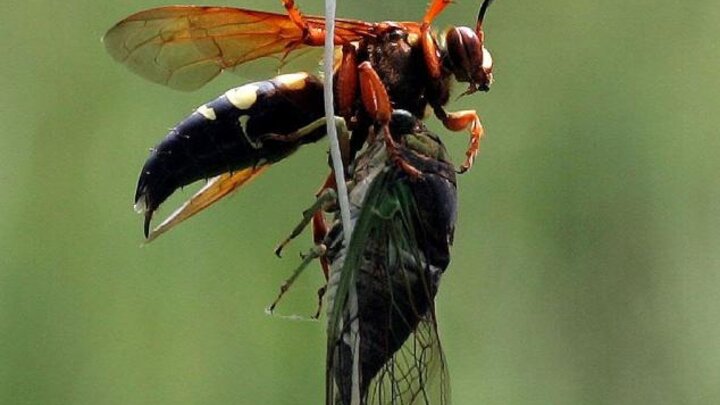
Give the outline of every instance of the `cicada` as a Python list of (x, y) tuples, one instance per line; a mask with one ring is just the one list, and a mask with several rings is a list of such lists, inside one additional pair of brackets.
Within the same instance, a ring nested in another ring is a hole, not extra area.
[(395, 109), (390, 122), (390, 130), (403, 158), (420, 172), (420, 176), (414, 176), (392, 162), (384, 142), (377, 135), (358, 155), (351, 168), (350, 196), (353, 231), (350, 241), (344, 240), (341, 222), (336, 218), (324, 241), (326, 247), (324, 255), (331, 267), (327, 290), (328, 332), (326, 405), (390, 404), (449, 404), (449, 382), (445, 358), (440, 344), (434, 302), (442, 275), (448, 267), (456, 217), (457, 195), (455, 171), (441, 140), (408, 112)]

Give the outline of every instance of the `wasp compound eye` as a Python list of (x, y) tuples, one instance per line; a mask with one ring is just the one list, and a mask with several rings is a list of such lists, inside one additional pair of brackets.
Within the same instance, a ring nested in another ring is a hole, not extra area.
[(492, 80), (492, 59), (489, 52), (484, 47), (481, 40), (475, 31), (467, 27), (454, 27), (448, 31), (446, 38), (448, 55), (453, 73), (458, 81), (471, 83), (468, 92), (473, 92), (479, 90), (484, 91), (488, 90)]

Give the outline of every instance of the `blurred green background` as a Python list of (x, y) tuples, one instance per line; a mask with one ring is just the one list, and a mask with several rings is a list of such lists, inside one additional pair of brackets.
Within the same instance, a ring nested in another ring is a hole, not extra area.
[[(452, 109), (478, 108), (488, 132), (475, 169), (460, 178), (460, 215), (451, 265), (438, 297), (440, 327), (449, 362), (455, 404), (720, 404), (720, 159), (720, 73), (720, 4), (716, 1), (589, 1), (517, 2), (498, 0), (489, 12), (486, 27), (488, 45), (495, 58), (496, 83), (491, 92), (452, 102)], [(271, 250), (292, 227), (326, 173), (324, 143), (309, 147), (271, 170), (245, 190), (142, 249), (141, 218), (131, 210), (135, 179), (150, 147), (193, 108), (246, 80), (228, 74), (195, 93), (181, 93), (146, 82), (110, 59), (99, 39), (113, 23), (138, 10), (168, 3), (158, 1), (9, 1), (4, 8), (1, 26), (0, 107), (0, 404), (320, 404), (323, 394), (324, 324), (269, 317), (263, 311), (311, 241), (301, 237), (279, 261)], [(370, 20), (418, 20), (424, 11), (425, 1), (340, 0), (339, 15)], [(322, 275), (309, 270), (279, 309), (284, 314), (312, 314)], [(437, 25), (472, 24), (479, 1), (461, 1), (449, 8)], [(225, 1), (230, 5), (282, 12), (279, 1)], [(459, 162), (467, 136), (447, 134), (443, 137)], [(306, 12), (322, 12), (320, 1), (301, 1)], [(428, 120), (437, 131), (446, 133), (433, 118)]]

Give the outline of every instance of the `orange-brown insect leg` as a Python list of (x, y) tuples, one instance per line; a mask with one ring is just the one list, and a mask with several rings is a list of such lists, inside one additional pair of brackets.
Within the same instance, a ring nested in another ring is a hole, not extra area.
[(429, 78), (432, 80), (441, 80), (441, 61), (436, 42), (432, 36), (429, 28), (424, 27), (421, 34), (421, 42), (425, 63), (427, 67)]
[(351, 119), (353, 115), (354, 102), (357, 96), (358, 86), (358, 77), (357, 54), (356, 47), (350, 44), (345, 44), (342, 49), (342, 60), (335, 74), (335, 90), (337, 107), (339, 115), (344, 118), (350, 127), (352, 127)]
[(368, 61), (362, 63), (358, 66), (360, 87), (360, 93), (363, 106), (369, 115), (382, 129), (387, 151), (392, 161), (410, 176), (416, 178), (422, 175), (417, 169), (405, 161), (400, 155), (398, 148), (389, 131), (389, 125), (392, 112), (392, 106), (386, 89), (379, 76)]
[[(328, 226), (322, 211), (318, 211), (313, 215), (312, 222), (313, 241), (317, 245), (322, 244), (328, 232)], [(328, 189), (335, 189), (336, 187), (335, 177), (333, 173), (330, 173), (322, 186), (315, 195), (319, 196)], [(319, 288), (317, 292), (318, 300), (316, 312), (314, 318), (319, 318), (322, 308), (322, 302), (328, 285), (326, 284)], [(321, 266), (326, 282), (329, 278), (330, 266), (327, 258), (324, 255), (319, 258)]]
[[(314, 244), (318, 245), (324, 242), (324, 239), (328, 232), (328, 226), (322, 211), (321, 210), (314, 213), (312, 220), (312, 228)], [(336, 182), (334, 174), (330, 173), (321, 187), (316, 193), (316, 197), (320, 197), (327, 189), (336, 189)], [(326, 258), (323, 255), (320, 260), (325, 279), (327, 280), (329, 275), (329, 264)]]
[(325, 32), (324, 28), (313, 26), (306, 21), (299, 9), (296, 5), (294, 0), (281, 0), (287, 12), (290, 19), (296, 26), (302, 30), (302, 42), (307, 45), (314, 46), (321, 46), (324, 44), (325, 36)]
[(429, 26), (432, 22), (452, 1), (450, 0), (433, 0), (429, 6), (423, 19), (423, 26)]
[(358, 66), (360, 89), (360, 93), (363, 106), (371, 118), (380, 125), (388, 125), (392, 112), (392, 108), (388, 93), (378, 74), (369, 62), (365, 61)]
[[(323, 243), (328, 231), (328, 227), (323, 213), (319, 211), (314, 214), (312, 220), (312, 224), (313, 240), (316, 245)], [(327, 282), (329, 275), (329, 264), (327, 260), (324, 256), (320, 256), (320, 261), (323, 273)]]
[(477, 112), (473, 110), (467, 110), (449, 113), (440, 108), (434, 110), (437, 117), (442, 120), (444, 126), (448, 129), (454, 131), (461, 131), (467, 129), (470, 133), (470, 140), (468, 148), (466, 152), (466, 159), (459, 169), (461, 173), (466, 171), (472, 167), (475, 158), (478, 153), (480, 145), (480, 141), (484, 133), (484, 130)]

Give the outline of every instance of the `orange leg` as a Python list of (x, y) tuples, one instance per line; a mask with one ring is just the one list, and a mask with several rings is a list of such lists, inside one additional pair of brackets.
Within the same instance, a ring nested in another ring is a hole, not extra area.
[(290, 19), (296, 26), (302, 30), (303, 34), (303, 42), (308, 45), (313, 46), (321, 46), (324, 44), (325, 36), (325, 32), (323, 28), (311, 26), (305, 19), (293, 0), (281, 0), (287, 12)]
[(453, 1), (451, 0), (433, 0), (430, 4), (423, 19), (421, 27), (421, 43), (426, 64), (428, 68), (428, 72), (431, 79), (439, 79), (441, 76), (441, 63), (439, 54), (437, 50), (437, 45), (430, 31), (430, 25), (435, 18)]
[(453, 131), (461, 131), (467, 129), (470, 133), (470, 140), (468, 148), (466, 152), (466, 159), (460, 168), (460, 172), (463, 173), (471, 168), (480, 147), (480, 141), (484, 133), (484, 130), (477, 112), (473, 110), (467, 110), (449, 113), (438, 107), (435, 111), (436, 115), (443, 123), (446, 128)]
[[(303, 34), (303, 43), (310, 46), (323, 46), (325, 41), (325, 31), (324, 27), (318, 27), (311, 24), (306, 21), (299, 9), (296, 5), (294, 0), (281, 0), (287, 12), (290, 19), (296, 26), (302, 30)], [(342, 38), (336, 35), (334, 39), (335, 44), (341, 44), (345, 42)]]
[(424, 17), (422, 22), (424, 26), (429, 26), (432, 22), (452, 1), (450, 0), (433, 0), (429, 6)]
[[(322, 244), (328, 232), (328, 227), (322, 210), (319, 210), (314, 213), (312, 220), (312, 225), (313, 241), (315, 245)], [(323, 185), (316, 194), (317, 199), (328, 189), (336, 189), (335, 175), (331, 172), (326, 179)], [(324, 256), (320, 258), (320, 260), (325, 279), (327, 280), (329, 276), (329, 264)]]
[(421, 173), (414, 167), (405, 161), (400, 154), (398, 148), (389, 131), (389, 124), (392, 112), (392, 108), (390, 100), (384, 85), (376, 72), (372, 67), (370, 63), (366, 61), (360, 64), (358, 68), (359, 72), (361, 99), (366, 111), (373, 120), (381, 126), (387, 151), (392, 161), (410, 176), (416, 178), (420, 177)]
[(378, 123), (385, 126), (389, 124), (392, 112), (392, 108), (388, 93), (378, 74), (369, 62), (365, 61), (358, 66), (361, 97), (362, 103), (370, 117)]
[[(328, 226), (322, 211), (318, 211), (313, 215), (312, 226), (313, 238), (315, 245), (321, 245), (328, 233)], [(316, 194), (317, 198), (328, 189), (335, 189), (336, 187), (334, 174), (330, 173), (322, 187)], [(327, 284), (320, 287), (317, 292), (318, 302), (316, 312), (313, 318), (319, 318), (322, 308), (322, 302), (327, 288)], [(320, 262), (326, 283), (329, 277), (330, 266), (327, 259), (324, 255), (319, 257)]]
[(354, 102), (357, 96), (358, 80), (357, 53), (356, 48), (350, 44), (345, 44), (342, 49), (343, 54), (341, 63), (335, 74), (335, 87), (336, 101), (339, 115), (345, 119), (347, 124), (352, 128), (351, 118), (354, 114), (353, 110)]
[(440, 80), (442, 75), (441, 66), (441, 61), (436, 42), (432, 36), (429, 27), (423, 27), (420, 39), (423, 51), (425, 63), (427, 67), (430, 80)]

